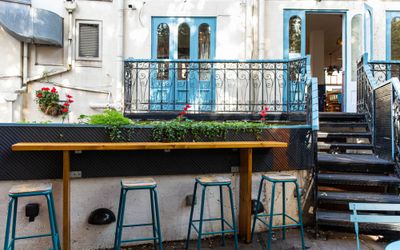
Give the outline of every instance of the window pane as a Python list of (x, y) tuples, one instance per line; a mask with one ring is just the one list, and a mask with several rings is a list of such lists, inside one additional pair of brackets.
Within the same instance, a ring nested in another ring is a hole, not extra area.
[(97, 24), (81, 23), (79, 25), (79, 57), (98, 58), (99, 56), (99, 25)]
[(157, 59), (168, 59), (169, 57), (169, 34), (170, 34), (168, 25), (164, 23), (162, 23), (158, 25), (157, 32)]
[(199, 46), (198, 51), (198, 58), (201, 59), (210, 59), (210, 26), (207, 24), (201, 24), (199, 27), (198, 42)]
[(357, 63), (360, 59), (362, 54), (362, 19), (360, 13), (352, 18), (351, 27), (351, 77), (352, 81), (356, 81), (357, 79)]
[(301, 22), (302, 24), (301, 18), (297, 16), (294, 16), (290, 18), (289, 23), (289, 54), (301, 54)]
[(400, 60), (400, 17), (396, 17), (392, 19), (391, 26), (391, 59), (394, 60)]
[[(168, 24), (162, 23), (158, 25), (157, 30), (157, 59), (169, 59), (169, 37), (170, 33)], [(169, 78), (169, 67), (168, 63), (159, 63), (158, 66), (157, 79), (160, 80), (168, 80)]]
[[(190, 59), (190, 28), (188, 24), (187, 23), (183, 23), (179, 25), (178, 30), (178, 59)], [(188, 72), (186, 68), (188, 67), (188, 63), (179, 63), (178, 68), (178, 80), (185, 80), (187, 77)]]
[[(199, 26), (198, 37), (198, 58), (201, 59), (210, 59), (210, 26), (204, 23)], [(210, 80), (210, 64), (206, 63), (201, 63), (199, 71), (199, 79), (202, 80)]]

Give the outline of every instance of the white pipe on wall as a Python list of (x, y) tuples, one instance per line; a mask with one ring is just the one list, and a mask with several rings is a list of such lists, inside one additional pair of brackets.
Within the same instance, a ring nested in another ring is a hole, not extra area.
[(72, 35), (73, 27), (73, 14), (72, 16), (73, 11), (71, 10), (68, 11), (69, 19), (69, 24), (68, 41), (68, 56), (67, 65), (68, 69), (71, 69), (72, 67), (72, 45), (73, 33)]
[(27, 83), (28, 73), (28, 45), (25, 41), (23, 44), (23, 51), (22, 68), (22, 82), (21, 87), (25, 85)]
[(258, 48), (258, 55), (259, 59), (263, 59), (264, 57), (265, 38), (264, 32), (265, 24), (265, 0), (259, 0), (258, 13), (259, 19), (258, 28), (259, 26), (258, 33), (258, 41), (259, 39)]
[(125, 47), (124, 41), (125, 17), (124, 13), (125, 9), (125, 0), (119, 0), (119, 8), (118, 12), (119, 18), (118, 28), (118, 32), (117, 39), (118, 37), (117, 48), (117, 65), (116, 88), (116, 92), (115, 96), (116, 98), (115, 102), (121, 105), (119, 106), (122, 106), (123, 102), (123, 96), (124, 88), (123, 90), (124, 82), (123, 84), (124, 66), (124, 45)]

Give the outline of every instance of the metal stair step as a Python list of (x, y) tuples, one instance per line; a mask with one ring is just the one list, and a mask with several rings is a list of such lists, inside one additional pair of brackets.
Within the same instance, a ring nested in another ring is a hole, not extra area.
[(319, 125), (323, 128), (324, 127), (336, 127), (334, 128), (341, 127), (347, 127), (345, 128), (352, 127), (367, 127), (368, 125), (368, 123), (366, 122), (342, 122), (324, 121), (320, 121)]
[[(317, 222), (319, 225), (332, 227), (337, 228), (346, 229), (354, 232), (354, 223), (350, 221), (350, 212), (339, 212), (327, 210), (318, 210), (316, 216)], [(381, 232), (387, 233), (391, 232), (395, 232), (397, 235), (400, 228), (400, 224), (391, 223), (385, 224), (387, 223), (360, 223), (359, 226), (361, 233), (371, 233), (373, 234)]]
[(318, 150), (323, 150), (338, 149), (367, 149), (371, 150), (373, 149), (373, 145), (368, 143), (334, 143), (322, 142), (318, 142)]
[(356, 113), (337, 112), (320, 112), (319, 115), (319, 119), (323, 121), (324, 120), (332, 120), (330, 119), (337, 120), (363, 120), (365, 119), (365, 115), (364, 114)]
[(349, 172), (375, 173), (393, 173), (394, 169), (394, 162), (378, 158), (378, 157), (372, 154), (331, 154), (323, 152), (318, 152), (318, 160), (319, 170), (326, 171)]
[(400, 195), (388, 194), (375, 193), (353, 192), (342, 192), (322, 191), (318, 191), (318, 201), (326, 203), (347, 204), (350, 202), (356, 202), (391, 203), (400, 203)]
[(341, 138), (345, 138), (349, 137), (356, 138), (371, 138), (372, 134), (371, 132), (318, 132), (318, 139)]
[(381, 175), (363, 174), (359, 174), (327, 173), (318, 173), (318, 184), (332, 184), (355, 185), (377, 186), (386, 185), (400, 185), (400, 178), (393, 176)]

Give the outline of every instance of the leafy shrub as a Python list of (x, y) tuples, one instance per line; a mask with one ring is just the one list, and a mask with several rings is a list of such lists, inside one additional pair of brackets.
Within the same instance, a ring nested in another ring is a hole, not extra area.
[(81, 115), (80, 119), (87, 119), (86, 123), (94, 125), (104, 125), (107, 127), (108, 131), (111, 141), (119, 141), (123, 140), (122, 133), (122, 127), (128, 125), (132, 124), (131, 120), (125, 117), (119, 112), (113, 109), (106, 109), (102, 114), (98, 114), (87, 116), (83, 116)]

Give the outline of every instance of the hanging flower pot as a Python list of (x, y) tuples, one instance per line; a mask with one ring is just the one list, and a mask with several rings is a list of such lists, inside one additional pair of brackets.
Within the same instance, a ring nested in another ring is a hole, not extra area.
[(36, 91), (36, 97), (35, 101), (39, 106), (40, 110), (47, 115), (56, 117), (62, 115), (62, 117), (63, 121), (68, 114), (70, 110), (69, 108), (71, 104), (72, 102), (73, 104), (72, 96), (67, 94), (66, 96), (66, 100), (60, 100), (59, 94), (56, 88), (54, 86), (52, 89), (45, 87), (41, 89)]

